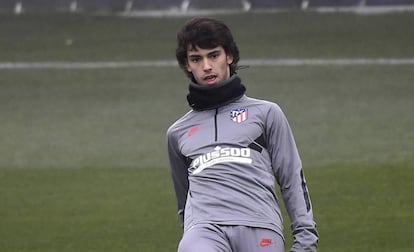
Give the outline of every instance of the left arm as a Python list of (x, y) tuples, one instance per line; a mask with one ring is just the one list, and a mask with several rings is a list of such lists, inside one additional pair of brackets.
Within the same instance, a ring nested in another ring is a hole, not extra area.
[(291, 129), (287, 120), (281, 109), (276, 105), (271, 108), (266, 121), (266, 131), (273, 169), (278, 183), (280, 187), (284, 202), (291, 221), (292, 232), (294, 239), (294, 243), (291, 249), (292, 252), (313, 252), (317, 251), (318, 238), (319, 238), (315, 223), (313, 219), (313, 215), (312, 206), (301, 162), (294, 138)]

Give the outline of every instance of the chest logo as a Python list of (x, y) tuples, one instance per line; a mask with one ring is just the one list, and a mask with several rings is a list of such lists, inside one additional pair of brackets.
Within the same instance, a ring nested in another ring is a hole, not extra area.
[(245, 108), (241, 108), (239, 109), (235, 109), (230, 112), (230, 118), (232, 121), (236, 123), (240, 123), (246, 121), (248, 118), (248, 110)]
[(190, 137), (195, 134), (195, 133), (199, 131), (200, 127), (199, 126), (195, 126), (193, 127), (188, 131), (187, 135)]
[(195, 175), (201, 172), (205, 169), (212, 166), (219, 164), (231, 163), (250, 164), (252, 163), (251, 152), (251, 148), (224, 147), (216, 146), (212, 152), (204, 153), (206, 154), (201, 155), (192, 161), (190, 169), (192, 174)]

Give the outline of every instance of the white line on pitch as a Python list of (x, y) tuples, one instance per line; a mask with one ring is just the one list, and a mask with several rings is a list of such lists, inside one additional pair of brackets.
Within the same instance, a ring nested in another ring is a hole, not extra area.
[[(83, 62), (60, 61), (30, 62), (0, 62), (0, 69), (97, 69), (112, 68), (116, 69), (121, 68), (158, 67), (176, 67), (178, 63), (174, 60), (143, 60), (141, 61), (105, 61)], [(283, 58), (281, 59), (248, 59), (239, 61), (239, 65), (258, 66), (312, 66), (335, 65), (414, 65), (414, 58), (341, 58), (337, 59), (317, 58)]]

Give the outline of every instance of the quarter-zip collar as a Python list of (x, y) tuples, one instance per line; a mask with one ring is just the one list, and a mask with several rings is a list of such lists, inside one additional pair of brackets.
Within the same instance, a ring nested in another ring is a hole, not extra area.
[(198, 84), (192, 81), (189, 85), (189, 93), (187, 96), (187, 100), (189, 105), (192, 109), (201, 111), (206, 110), (214, 109), (228, 104), (238, 99), (243, 96), (246, 90), (245, 86), (241, 83), (241, 79), (236, 75), (234, 75), (227, 80), (226, 80), (211, 86), (203, 85)]

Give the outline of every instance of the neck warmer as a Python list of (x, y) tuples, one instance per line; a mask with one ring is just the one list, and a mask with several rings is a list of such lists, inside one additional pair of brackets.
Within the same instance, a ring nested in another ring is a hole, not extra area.
[(189, 105), (192, 109), (201, 111), (204, 110), (214, 109), (228, 104), (238, 99), (243, 96), (246, 90), (245, 86), (241, 82), (241, 80), (238, 76), (234, 75), (227, 80), (223, 81), (211, 86), (201, 85), (194, 82), (191, 82), (189, 86), (189, 93), (187, 96), (187, 100)]

